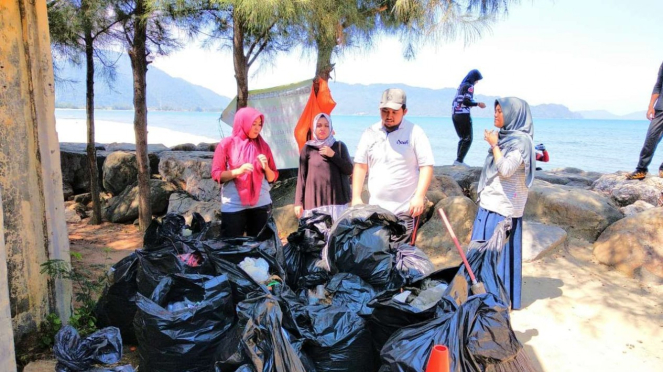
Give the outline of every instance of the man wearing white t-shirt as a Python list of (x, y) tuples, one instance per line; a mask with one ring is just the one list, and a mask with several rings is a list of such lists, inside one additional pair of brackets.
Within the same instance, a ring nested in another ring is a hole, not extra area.
[(401, 89), (391, 89), (384, 90), (380, 104), (381, 121), (367, 128), (361, 137), (355, 154), (352, 187), (352, 206), (362, 204), (361, 194), (365, 178), (368, 172), (368, 190), (370, 195), (369, 204), (377, 205), (390, 211), (406, 222), (408, 228), (407, 237), (411, 236), (414, 225), (414, 219), (423, 213), (425, 208), (425, 198), (433, 173), (434, 160), (430, 143), (423, 129), (402, 118), (407, 113), (405, 92)]

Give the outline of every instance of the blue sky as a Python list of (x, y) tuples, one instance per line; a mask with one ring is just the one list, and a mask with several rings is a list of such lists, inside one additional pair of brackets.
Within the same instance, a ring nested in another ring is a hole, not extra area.
[[(619, 115), (646, 110), (659, 66), (663, 60), (663, 39), (660, 26), (663, 22), (663, 0), (521, 0), (520, 4), (511, 7), (508, 15), (494, 24), (480, 39), (467, 46), (460, 42), (431, 45), (419, 49), (415, 60), (404, 60), (400, 43), (395, 39), (384, 37), (376, 41), (372, 48), (349, 49), (336, 59), (335, 79), (340, 82), (361, 84), (382, 83), (398, 83), (431, 88), (456, 87), (469, 69), (478, 68), (485, 78), (476, 86), (476, 93), (500, 96), (519, 96), (532, 104), (561, 103), (575, 111), (588, 110), (606, 110)], [(154, 64), (168, 73), (205, 87), (225, 96), (234, 97), (236, 88), (230, 51), (204, 50), (192, 45), (167, 57), (157, 57)], [(315, 58), (298, 50), (277, 57), (272, 63), (251, 67), (250, 89), (265, 88), (310, 79), (315, 71)]]

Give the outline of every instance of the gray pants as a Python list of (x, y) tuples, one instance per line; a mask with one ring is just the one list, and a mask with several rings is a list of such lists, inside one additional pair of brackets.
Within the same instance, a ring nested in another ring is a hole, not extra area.
[[(647, 132), (646, 138), (641, 151), (639, 161), (635, 171), (647, 172), (655, 151), (663, 136), (663, 110), (656, 110), (655, 115), (651, 122)], [(658, 169), (663, 170), (663, 163)]]

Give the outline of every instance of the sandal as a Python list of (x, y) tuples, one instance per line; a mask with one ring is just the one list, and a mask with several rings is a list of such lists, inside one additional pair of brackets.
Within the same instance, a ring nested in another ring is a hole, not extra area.
[(643, 171), (634, 171), (626, 176), (626, 179), (629, 180), (642, 180), (646, 178), (647, 172)]

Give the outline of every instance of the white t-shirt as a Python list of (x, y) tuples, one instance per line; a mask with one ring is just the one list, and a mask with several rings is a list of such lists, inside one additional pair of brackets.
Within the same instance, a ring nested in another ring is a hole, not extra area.
[(381, 206), (395, 214), (406, 213), (409, 208), (409, 203), (416, 191), (419, 178), (419, 168), (423, 166), (434, 166), (434, 159), (431, 146), (425, 133), (420, 127), (404, 119), (398, 129), (389, 134), (384, 128), (382, 122), (375, 123), (364, 131), (359, 141), (355, 155), (354, 162), (368, 165), (368, 187), (370, 195), (369, 204)]
[(230, 180), (222, 185), (221, 194), (222, 203), (221, 206), (221, 212), (230, 213), (263, 206), (271, 204), (270, 190), (271, 188), (268, 182), (263, 177), (259, 198), (256, 205), (248, 207), (241, 204), (241, 200), (234, 181)]

